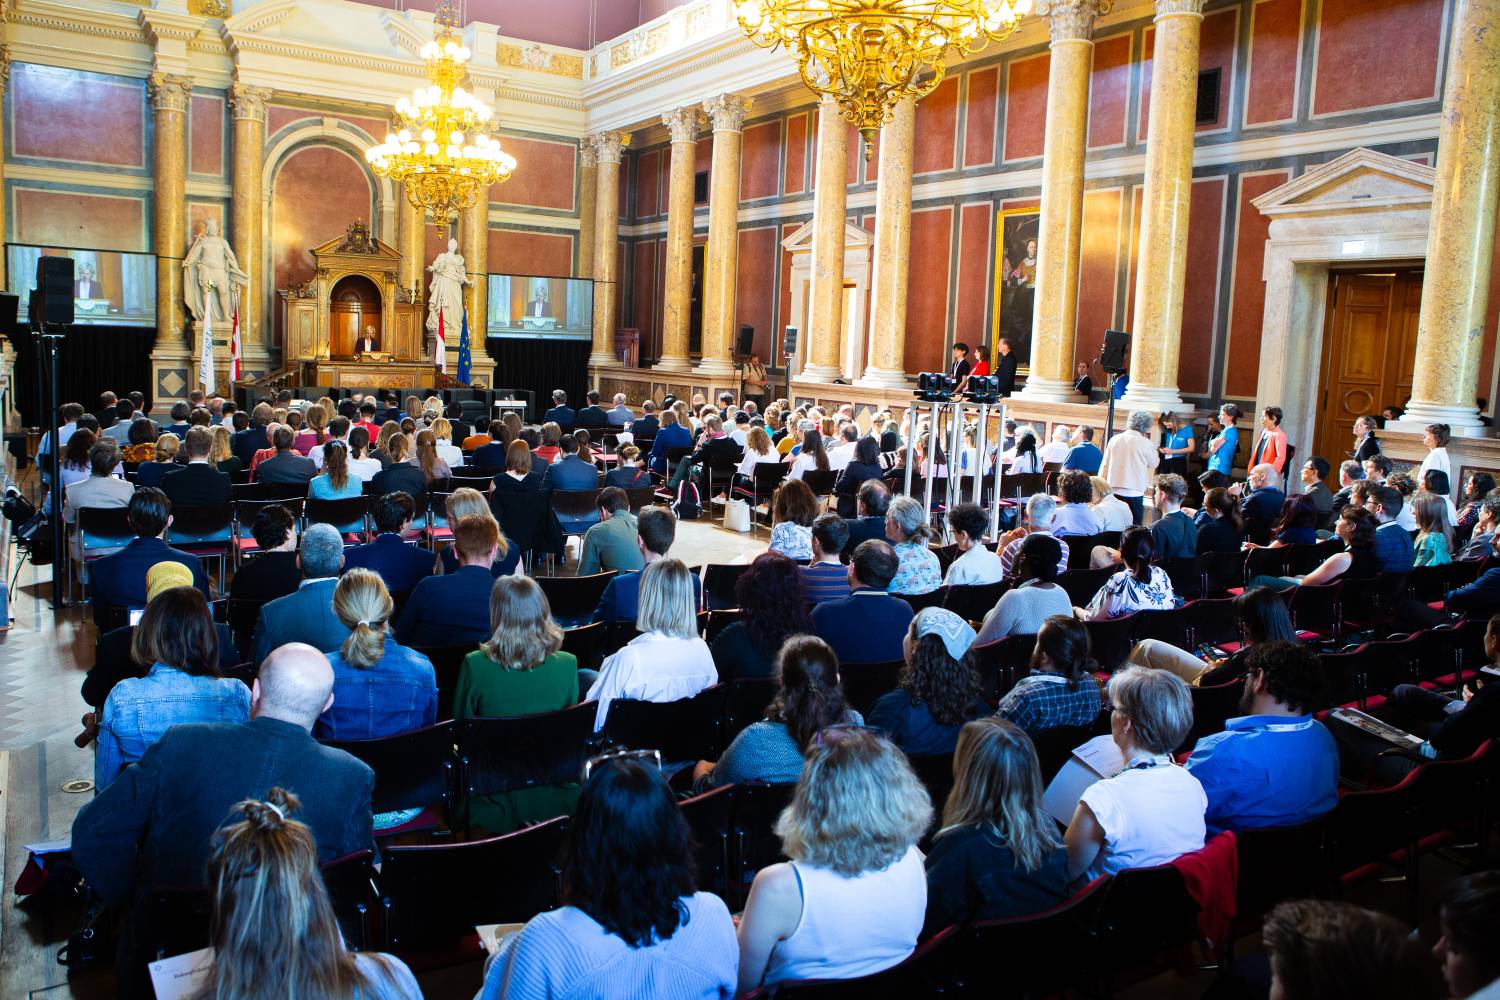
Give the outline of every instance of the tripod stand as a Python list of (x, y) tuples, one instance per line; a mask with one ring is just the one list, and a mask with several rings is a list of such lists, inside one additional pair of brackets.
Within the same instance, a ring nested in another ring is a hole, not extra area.
[[(53, 559), (53, 577), (51, 587), (50, 606), (55, 610), (69, 605), (62, 591), (62, 575), (69, 572), (64, 562), (66, 556), (61, 503), (61, 444), (55, 427), (50, 431), (51, 445), (48, 453), (45, 471), (50, 480), (47, 497), (47, 525), (52, 539)], [(34, 314), (30, 320), (32, 335), (38, 345), (37, 362), (44, 370), (39, 381), (42, 392), (42, 414), (49, 423), (56, 419), (59, 408), (59, 353), (66, 334), (58, 324), (49, 324)]]

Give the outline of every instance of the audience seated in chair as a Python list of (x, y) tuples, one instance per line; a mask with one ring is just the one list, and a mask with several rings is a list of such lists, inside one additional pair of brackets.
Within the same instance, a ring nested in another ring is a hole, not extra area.
[(260, 462), (253, 470), (253, 477), (256, 482), (271, 484), (285, 484), (298, 487), (302, 491), (306, 491), (317, 470), (315, 459), (302, 457), (293, 450), (293, 433), (289, 427), (279, 426), (272, 438), (275, 455)]
[(207, 428), (193, 427), (186, 433), (183, 449), (187, 456), (187, 464), (163, 478), (162, 489), (175, 506), (214, 507), (227, 505), (231, 498), (231, 477), (226, 473), (218, 471), (209, 460), (213, 445), (213, 436)]
[(552, 391), (551, 396), (554, 405), (546, 411), (543, 417), (543, 423), (556, 423), (563, 432), (571, 431), (575, 425), (576, 414), (573, 408), (567, 406), (567, 394), (562, 389)]
[(1154, 500), (1158, 516), (1149, 527), (1156, 559), (1162, 562), (1195, 559), (1197, 552), (1197, 525), (1181, 508), (1187, 494), (1187, 482), (1180, 476), (1172, 473), (1156, 476), (1154, 487)]
[(374, 463), (376, 470), (366, 478), (356, 475), (352, 469), (353, 435), (351, 430), (349, 443), (339, 438), (331, 438), (322, 447), (321, 473), (309, 481), (308, 496), (313, 499), (328, 500), (352, 499), (363, 495), (364, 482), (378, 474), (378, 461), (371, 459), (360, 460)]
[(1058, 540), (1060, 547), (1057, 568), (1058, 576), (1067, 571), (1069, 556), (1068, 544), (1054, 531), (1054, 520), (1057, 508), (1055, 500), (1046, 494), (1038, 493), (1028, 499), (1025, 506), (1025, 520), (1022, 525), (1001, 535), (997, 544), (1001, 562), (1003, 576), (1011, 576), (1015, 574), (1014, 564), (1019, 554), (1021, 541), (1032, 535), (1043, 535)]
[(1004, 577), (1000, 558), (984, 544), (984, 538), (989, 526), (989, 517), (983, 509), (971, 502), (963, 502), (954, 505), (948, 512), (947, 518), (959, 554), (949, 566), (943, 580), (944, 586), (964, 586), (998, 584)]
[(600, 758), (587, 777), (568, 831), (561, 862), (562, 907), (533, 917), (522, 929), (503, 940), (475, 1000), (529, 1000), (540, 997), (727, 997), (734, 994), (738, 961), (733, 921), (723, 901), (712, 893), (696, 891), (696, 868), (689, 827), (659, 769), (627, 755)]
[(1323, 667), (1315, 651), (1292, 641), (1258, 642), (1248, 656), (1240, 707), (1244, 715), (1226, 721), (1226, 731), (1199, 739), (1185, 767), (1202, 785), (1208, 800), (1206, 821), (1210, 837), (1222, 830), (1298, 826), (1330, 811), (1337, 802), (1339, 755), (1333, 737), (1311, 714), (1326, 704)]
[[(667, 507), (652, 506), (643, 509), (636, 519), (637, 544), (642, 558), (642, 568), (667, 556), (675, 538), (677, 519)], [(619, 573), (608, 582), (593, 616), (594, 622), (634, 621), (637, 614), (639, 588), (641, 584), (641, 571)], [(702, 607), (701, 580), (695, 573), (692, 578), (696, 607)]]
[(126, 766), (133, 764), (172, 726), (184, 723), (236, 723), (248, 720), (250, 707), (249, 691), (239, 680), (221, 677), (218, 633), (203, 596), (191, 587), (191, 574), (177, 563), (163, 562), (147, 573), (150, 599), (131, 637), (131, 658), (145, 673), (140, 676), (121, 678), (108, 694), (99, 717), (94, 774), (95, 789), (106, 789)]
[(1124, 566), (1103, 585), (1086, 608), (1078, 613), (1087, 620), (1108, 620), (1122, 617), (1136, 611), (1148, 609), (1170, 609), (1177, 605), (1171, 581), (1164, 568), (1152, 562), (1155, 553), (1150, 531), (1143, 527), (1131, 527), (1122, 536), (1120, 555)]
[(151, 458), (140, 462), (136, 470), (135, 484), (137, 488), (159, 488), (167, 475), (180, 469), (175, 460), (181, 445), (181, 439), (176, 435), (169, 432), (165, 432), (157, 437)]
[(1345, 545), (1344, 551), (1333, 553), (1309, 573), (1299, 576), (1277, 577), (1262, 574), (1254, 577), (1247, 583), (1246, 590), (1267, 587), (1280, 591), (1297, 586), (1317, 586), (1330, 584), (1340, 579), (1357, 580), (1371, 580), (1381, 572), (1375, 549), (1376, 517), (1364, 508), (1349, 506), (1342, 511), (1335, 525), (1335, 534)]
[(1414, 543), (1407, 529), (1402, 527), (1397, 521), (1403, 507), (1403, 500), (1398, 490), (1388, 485), (1371, 488), (1367, 508), (1376, 516), (1377, 524), (1375, 535), (1375, 553), (1383, 571), (1389, 573), (1406, 573), (1411, 570), (1414, 558)]
[(729, 624), (713, 641), (712, 651), (719, 678), (724, 681), (775, 677), (777, 653), (790, 636), (813, 631), (807, 609), (808, 601), (798, 567), (784, 556), (769, 551), (758, 556), (735, 582), (735, 597), (743, 618)]
[(898, 568), (888, 587), (891, 594), (921, 595), (929, 593), (942, 585), (942, 574), (939, 560), (926, 544), (933, 535), (923, 503), (911, 497), (899, 496), (890, 503), (886, 519), (886, 535), (898, 559)]
[(599, 493), (599, 522), (587, 530), (581, 547), (577, 572), (581, 576), (594, 574), (602, 571), (635, 572), (644, 567), (637, 528), (637, 517), (630, 512), (629, 496), (621, 488), (609, 486)]
[(1192, 727), (1192, 698), (1185, 681), (1168, 672), (1132, 666), (1114, 674), (1107, 685), (1113, 740), (1126, 766), (1117, 776), (1093, 783), (1083, 793), (1064, 837), (1069, 857), (1070, 877), (1084, 882), (1127, 869), (1164, 864), (1204, 846), (1206, 797), (1201, 783), (1173, 760), (1172, 754)]
[(965, 722), (989, 712), (980, 696), (980, 681), (965, 655), (975, 636), (973, 629), (954, 612), (930, 606), (915, 614), (903, 643), (905, 664), (898, 689), (882, 694), (870, 712), (869, 724), (885, 732), (905, 753), (927, 755), (953, 753), (960, 730)]
[(811, 527), (820, 510), (819, 502), (806, 483), (799, 480), (787, 480), (777, 487), (771, 506), (774, 522), (768, 548), (793, 560), (810, 560), (812, 556)]
[(837, 499), (837, 512), (845, 518), (855, 518), (862, 487), (867, 482), (880, 482), (885, 474), (880, 462), (880, 444), (872, 437), (865, 436), (855, 441), (852, 459), (844, 466), (835, 485), (834, 492)]
[(242, 561), (232, 577), (228, 596), (232, 599), (266, 602), (289, 594), (297, 590), (301, 580), (301, 573), (297, 564), (297, 537), (295, 521), (289, 510), (279, 503), (259, 507), (251, 526), (251, 532), (259, 551), (254, 557)]
[(1093, 496), (1093, 487), (1088, 473), (1075, 469), (1062, 472), (1058, 477), (1056, 491), (1064, 502), (1055, 509), (1051, 532), (1056, 537), (1097, 535), (1105, 530), (1102, 520), (1090, 502)]
[[(305, 821), (314, 834), (320, 863), (372, 848), (371, 799), (374, 777), (369, 767), (343, 752), (315, 743), (310, 730), (332, 697), (333, 674), (325, 656), (310, 646), (294, 644), (278, 648), (263, 662), (252, 688), (250, 722), (176, 726), (167, 731), (141, 758), (79, 812), (72, 825), (72, 858), (92, 890), (107, 904), (124, 907), (158, 887), (201, 885), (215, 833), (245, 799), (264, 800), (274, 786), (286, 789), (306, 802)], [(138, 954), (129, 946), (132, 934), (120, 951), (121, 979), (137, 976), (154, 954)]]
[(396, 434), (389, 440), (387, 447), (392, 464), (373, 477), (370, 482), (372, 494), (379, 496), (394, 492), (404, 492), (414, 499), (425, 498), (428, 490), (429, 479), (420, 466), (412, 464), (412, 447), (404, 434)]
[(617, 467), (608, 471), (605, 476), (605, 486), (623, 489), (640, 489), (652, 486), (651, 474), (646, 470), (644, 460), (640, 448), (633, 444), (620, 444), (617, 449), (619, 463)]
[(911, 604), (886, 592), (898, 566), (897, 556), (888, 542), (870, 539), (854, 549), (849, 568), (850, 596), (822, 602), (814, 608), (811, 617), (814, 632), (832, 647), (842, 664), (889, 663), (903, 658), (903, 643), (913, 616)]
[(790, 861), (772, 865), (758, 872), (738, 928), (740, 991), (786, 980), (854, 978), (889, 969), (909, 956), (918, 942), (926, 907), (926, 879), (918, 843), (932, 817), (931, 799), (904, 756), (889, 740), (868, 729), (837, 726), (822, 730), (811, 747), (791, 803), (775, 827)]
[(90, 571), (97, 624), (105, 608), (141, 608), (147, 603), (147, 572), (153, 566), (164, 561), (182, 564), (192, 575), (192, 583), (206, 598), (210, 596), (208, 579), (197, 556), (169, 547), (163, 539), (172, 522), (171, 503), (160, 489), (137, 488), (129, 501), (127, 516), (129, 525), (136, 537), (122, 549), (91, 564)]
[[(1434, 1000), (1443, 995), (1436, 987), (1433, 967), (1419, 939), (1398, 919), (1344, 902), (1307, 899), (1283, 902), (1270, 911), (1262, 924), (1262, 944), (1268, 953), (1271, 976), (1270, 996), (1279, 1000), (1320, 1000), (1332, 997), (1358, 997), (1364, 1000)], [(1454, 992), (1454, 997), (1472, 994)]]
[(419, 582), (432, 574), (435, 561), (430, 550), (406, 544), (405, 533), (412, 528), (415, 508), (412, 498), (404, 492), (393, 492), (377, 497), (371, 505), (377, 536), (373, 541), (349, 549), (345, 554), (345, 569), (364, 568), (374, 571), (392, 593), (410, 593)]
[(245, 818), (221, 830), (207, 864), (207, 876), (214, 895), (211, 948), (204, 995), (252, 998), (287, 997), (306, 993), (311, 983), (321, 984), (333, 995), (389, 1000), (419, 1000), (422, 992), (409, 969), (396, 957), (371, 951), (354, 952), (347, 949), (319, 868), (318, 847), (314, 830), (294, 817), (303, 807), (300, 798), (280, 787), (271, 787), (262, 800), (255, 796), (233, 806), (232, 814)]
[(696, 616), (698, 602), (687, 566), (671, 557), (651, 561), (640, 574), (637, 627), (642, 633), (604, 660), (597, 682), (590, 688), (586, 700), (597, 703), (596, 730), (603, 730), (612, 701), (621, 698), (667, 703), (689, 697), (719, 681), (708, 646), (697, 633)]
[(959, 736), (953, 762), (954, 784), (943, 811), (941, 829), (926, 857), (927, 901), (923, 937), (928, 937), (954, 924), (1026, 916), (1051, 908), (1066, 899), (1069, 884), (1067, 855), (1053, 819), (1043, 808), (1043, 785), (1035, 747), (1022, 729), (1004, 719), (989, 717), (966, 723)]
[(325, 653), (338, 649), (350, 632), (333, 613), (332, 598), (338, 575), (343, 565), (343, 541), (337, 529), (328, 524), (312, 524), (302, 535), (298, 550), (297, 563), (303, 578), (296, 591), (268, 603), (261, 608), (252, 639), (255, 662), (262, 663), (272, 649), (290, 643), (305, 643)]
[(333, 595), (333, 612), (350, 633), (339, 649), (327, 654), (334, 673), (333, 703), (319, 718), (313, 735), (322, 740), (337, 741), (381, 739), (436, 723), (437, 691), (434, 669), (428, 658), (396, 642), (389, 632), (394, 605), (383, 579), (367, 568), (347, 569), (339, 579)]
[(1064, 726), (1075, 727), (1089, 725), (1100, 715), (1101, 693), (1093, 672), (1095, 665), (1091, 657), (1089, 634), (1085, 626), (1069, 613), (1046, 617), (1039, 629), (1030, 662), (1030, 673), (1016, 682), (1000, 702), (997, 715), (1014, 723), (1030, 734)]
[(847, 568), (839, 557), (847, 547), (849, 535), (848, 522), (840, 515), (824, 513), (816, 518), (812, 526), (812, 557), (809, 565), (799, 568), (806, 599), (811, 604), (846, 597), (851, 593)]
[(869, 480), (861, 485), (858, 492), (858, 507), (859, 517), (848, 520), (849, 538), (844, 553), (851, 553), (861, 543), (868, 540), (886, 540), (886, 517), (892, 497), (891, 491), (882, 480)]
[(459, 565), (457, 572), (423, 578), (411, 593), (397, 621), (395, 638), (404, 645), (421, 647), (476, 644), (489, 636), (489, 597), (493, 580), (492, 565), (508, 547), (495, 520), (491, 517), (469, 516), (452, 525), (453, 545)]
[(1034, 635), (1042, 622), (1053, 615), (1073, 615), (1073, 608), (1065, 589), (1056, 582), (1061, 574), (1058, 568), (1060, 551), (1065, 551), (1065, 545), (1052, 535), (1038, 532), (1021, 539), (1013, 564), (1015, 585), (1005, 592), (984, 619), (975, 641), (979, 644), (989, 643), (1011, 635)]
[[(1426, 740), (1417, 748), (1424, 757), (1444, 759), (1460, 759), (1468, 756), (1487, 740), (1500, 740), (1500, 682), (1483, 673), (1467, 680), (1457, 698), (1413, 684), (1398, 684), (1379, 715)], [(1484, 638), (1484, 652), (1491, 665), (1500, 664), (1500, 614), (1489, 618)]]
[[(452, 526), (465, 517), (474, 516), (494, 519), (490, 505), (484, 494), (474, 488), (461, 487), (448, 496), (445, 506), (446, 525)], [(496, 521), (503, 545), (504, 554), (497, 557), (491, 568), (492, 577), (497, 578), (515, 573), (519, 566), (523, 554), (520, 547), (505, 537), (503, 530)], [(455, 546), (449, 544), (440, 550), (439, 561), (443, 574), (451, 574), (457, 572), (459, 565)]]

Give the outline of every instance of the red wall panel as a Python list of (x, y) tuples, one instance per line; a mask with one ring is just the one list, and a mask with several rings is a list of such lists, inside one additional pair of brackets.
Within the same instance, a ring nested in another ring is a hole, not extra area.
[(867, 165), (869, 170), (868, 179), (873, 181), (875, 177), (876, 162), (873, 158), (866, 163), (864, 145), (860, 133), (852, 126), (846, 126), (846, 180), (848, 185), (854, 185), (859, 183), (862, 176), (860, 172), (862, 163)]
[(656, 248), (654, 240), (642, 240), (634, 244), (632, 284), (632, 326), (639, 330), (644, 343), (650, 343), (658, 308), (656, 292), (658, 283), (656, 271)]
[(191, 103), (189, 130), (189, 168), (192, 173), (222, 176), (224, 172), (224, 128), (223, 123), (224, 101), (220, 97), (194, 94)]
[(1004, 148), (1004, 159), (1011, 160), (1042, 156), (1044, 148), (1048, 74), (1051, 57), (1044, 55), (1013, 61), (1008, 64)]
[(569, 235), (492, 228), (488, 234), (487, 268), (488, 272), (562, 277), (571, 276), (573, 260), (573, 239)]
[(955, 168), (959, 83), (959, 77), (953, 76), (947, 78), (930, 94), (918, 102), (915, 119), (915, 138), (913, 156), (913, 167), (916, 174), (951, 170)]
[(786, 159), (783, 192), (787, 194), (799, 194), (807, 190), (807, 183), (805, 179), (808, 163), (809, 130), (814, 128), (814, 114), (804, 113), (791, 116), (787, 119), (786, 132)]
[(995, 156), (995, 138), (999, 97), (999, 67), (992, 67), (967, 73), (968, 85), (966, 108), (966, 123), (963, 166), (978, 166), (993, 163)]
[(1126, 33), (1095, 41), (1091, 78), (1089, 129), (1089, 144), (1090, 148), (1123, 144), (1125, 140), (1125, 129), (1131, 67), (1132, 34)]
[(777, 193), (778, 175), (781, 147), (781, 119), (774, 119), (770, 121), (746, 127), (743, 134), (740, 180), (740, 199), (745, 200), (772, 197)]
[(1184, 300), (1178, 382), (1180, 391), (1187, 393), (1206, 393), (1209, 386), (1209, 369), (1217, 312), (1218, 275), (1221, 261), (1226, 179), (1218, 177), (1195, 181), (1192, 186), (1187, 245), (1187, 265), (1189, 277)]
[(1322, 0), (1320, 11), (1312, 109), (1316, 116), (1406, 101), (1434, 98), (1442, 39), (1443, 0)]
[[(372, 220), (372, 189), (363, 164), (341, 149), (314, 144), (297, 150), (284, 160), (275, 176), (271, 202), (271, 243), (273, 267), (273, 288), (280, 289), (313, 277), (313, 260), (308, 249), (342, 234), (355, 219)], [(280, 312), (276, 311), (279, 334)]]
[(1079, 284), (1075, 333), (1075, 361), (1098, 357), (1104, 330), (1112, 327), (1114, 322), (1123, 192), (1119, 189), (1089, 190), (1084, 196)]
[(946, 335), (953, 208), (945, 207), (913, 211), (911, 218), (911, 236), (904, 364), (908, 372), (940, 370), (944, 367), (943, 351)]
[(509, 181), (491, 188), (490, 201), (496, 203), (571, 211), (574, 206), (576, 147), (573, 143), (536, 140), (504, 135), (502, 142), (504, 149), (517, 158), (517, 165)]
[(12, 223), (17, 242), (69, 248), (92, 248), (134, 252), (149, 252), (144, 200), (138, 196), (109, 196), (17, 187), (13, 191), (14, 218)]
[(636, 189), (635, 217), (644, 219), (666, 212), (661, 195), (662, 176), (669, 172), (669, 149), (659, 148), (642, 152), (637, 158), (635, 183)]
[(144, 167), (147, 163), (144, 132), (146, 91), (141, 81), (19, 62), (11, 67), (9, 91), (5, 105), (11, 116), (11, 155), (125, 167)]
[(1259, 0), (1254, 4), (1245, 117), (1246, 125), (1288, 120), (1295, 115), (1295, 84), (1301, 40), (1302, 0)]
[(1265, 249), (1270, 220), (1251, 204), (1252, 200), (1286, 182), (1290, 175), (1285, 171), (1240, 177), (1229, 321), (1229, 338), (1224, 390), (1226, 396), (1253, 397), (1256, 391), (1265, 298), (1265, 284), (1262, 277)]
[(971, 344), (989, 343), (988, 328), (985, 324), (994, 214), (990, 203), (963, 205), (960, 211), (960, 234), (957, 285), (956, 290), (955, 337)]
[(755, 328), (757, 349), (769, 343), (769, 335), (775, 319), (774, 298), (777, 282), (777, 259), (781, 252), (778, 241), (778, 226), (772, 225), (753, 229), (741, 229), (738, 234), (736, 309), (737, 328), (732, 332), (731, 345), (737, 341), (739, 325), (750, 325)]
[[(1238, 8), (1227, 8), (1205, 15), (1201, 26), (1199, 72), (1217, 68), (1222, 68), (1218, 110), (1215, 122), (1197, 125), (1198, 132), (1221, 130), (1228, 126), (1228, 104), (1234, 72), (1234, 58), (1238, 21)], [(1142, 68), (1139, 141), (1144, 142), (1148, 136), (1149, 103), (1155, 36), (1154, 28), (1147, 27), (1144, 38), (1145, 59)]]

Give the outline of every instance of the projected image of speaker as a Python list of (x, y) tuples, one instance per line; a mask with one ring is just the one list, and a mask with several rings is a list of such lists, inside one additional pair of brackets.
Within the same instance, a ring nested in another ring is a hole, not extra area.
[[(59, 256), (42, 256), (37, 259), (36, 288), (39, 295), (42, 321), (50, 325), (71, 325), (74, 321), (74, 262), (72, 258)], [(37, 314), (33, 311), (32, 315), (34, 320)]]
[(741, 325), (738, 333), (737, 354), (742, 357), (747, 357), (753, 352), (754, 338), (754, 327), (749, 325)]
[(1130, 334), (1126, 332), (1106, 329), (1100, 357), (1100, 365), (1108, 373), (1118, 375), (1127, 373), (1129, 364)]

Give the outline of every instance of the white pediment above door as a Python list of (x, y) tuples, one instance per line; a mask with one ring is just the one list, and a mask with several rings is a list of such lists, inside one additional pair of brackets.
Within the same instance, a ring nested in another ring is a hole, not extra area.
[[(814, 221), (810, 220), (795, 228), (782, 242), (783, 249), (789, 252), (808, 251), (812, 250), (815, 227)], [(861, 227), (855, 226), (845, 222), (844, 243), (846, 250), (854, 248), (873, 246), (873, 236)]]
[(1435, 173), (1433, 167), (1366, 148), (1359, 148), (1309, 170), (1300, 176), (1254, 199), (1252, 204), (1270, 218), (1399, 209), (1426, 208), (1431, 204)]

